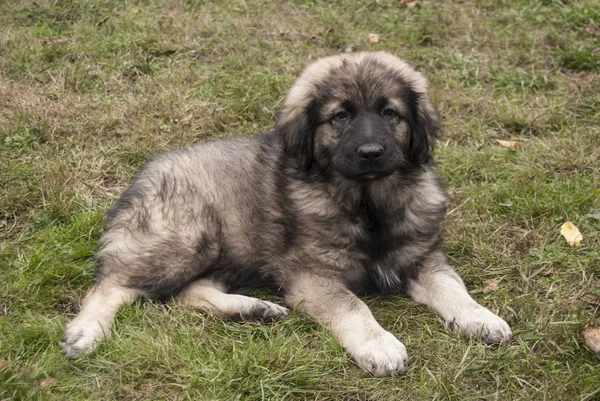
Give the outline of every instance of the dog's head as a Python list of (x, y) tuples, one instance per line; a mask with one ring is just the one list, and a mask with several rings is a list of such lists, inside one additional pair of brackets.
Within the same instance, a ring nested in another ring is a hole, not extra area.
[(282, 140), (285, 152), (296, 160), (299, 169), (307, 171), (312, 167), (329, 168), (347, 178), (359, 181), (368, 181), (388, 176), (398, 170), (414, 168), (429, 162), (435, 139), (440, 128), (440, 117), (427, 96), (427, 83), (424, 77), (403, 61), (385, 52), (363, 53), (337, 55), (319, 60), (309, 66), (291, 89), (277, 118), (276, 129)]

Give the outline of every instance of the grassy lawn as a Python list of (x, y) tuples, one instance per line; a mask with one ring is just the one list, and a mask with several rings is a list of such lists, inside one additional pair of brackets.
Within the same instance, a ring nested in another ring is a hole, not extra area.
[[(425, 1), (416, 8), (399, 1), (326, 1), (302, 2), (167, 0), (124, 1), (46, 0), (0, 0), (0, 400), (595, 400), (600, 400), (600, 360), (584, 343), (582, 331), (587, 324), (600, 325), (600, 221), (587, 214), (600, 207), (600, 1), (534, 1)], [(444, 116), (445, 132), (436, 152), (453, 204), (444, 227), (448, 255), (478, 302), (503, 316), (515, 331), (513, 343), (496, 349), (455, 337), (431, 311), (403, 297), (366, 299), (378, 321), (406, 344), (411, 360), (406, 374), (396, 378), (371, 378), (349, 360), (341, 346), (323, 329), (298, 312), (276, 325), (230, 323), (181, 306), (139, 302), (120, 311), (112, 337), (91, 355), (67, 362), (59, 352), (65, 322), (76, 312), (84, 292), (94, 281), (96, 241), (103, 231), (103, 215), (151, 153), (213, 138), (257, 135), (272, 126), (274, 114), (293, 81), (311, 60), (347, 50), (387, 50), (410, 61), (430, 79), (433, 98)], [(573, 222), (585, 236), (580, 247), (570, 247), (558, 232), (567, 219)], [(518, 140), (523, 146), (515, 151), (499, 146), (495, 139)], [(368, 33), (377, 33), (380, 41), (371, 44)], [(495, 278), (498, 289), (483, 290)]]

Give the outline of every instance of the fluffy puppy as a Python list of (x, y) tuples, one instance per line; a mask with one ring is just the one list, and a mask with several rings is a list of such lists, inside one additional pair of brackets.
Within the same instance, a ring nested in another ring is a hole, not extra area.
[(446, 197), (436, 178), (432, 150), (441, 121), (428, 96), (426, 79), (402, 60), (385, 52), (335, 55), (312, 63), (291, 89), (278, 115), (275, 130), (258, 137), (203, 143), (161, 154), (146, 165), (108, 214), (108, 228), (100, 240), (99, 265), (96, 285), (90, 290), (77, 317), (67, 325), (63, 352), (71, 358), (91, 350), (108, 334), (117, 309), (139, 297), (177, 300), (232, 319), (281, 319), (288, 313), (285, 307), (244, 295), (256, 288), (267, 287), (281, 294), (287, 306), (300, 308), (334, 334), (358, 365), (375, 376), (395, 375), (404, 369), (407, 362), (407, 348), (393, 335), (380, 326), (358, 295), (371, 293), (406, 294), (436, 311), (452, 329), (467, 337), (479, 337), (486, 343), (502, 343), (511, 339), (511, 330), (505, 321), (471, 299), (458, 275), (448, 264), (440, 247), (440, 224), (444, 218)]

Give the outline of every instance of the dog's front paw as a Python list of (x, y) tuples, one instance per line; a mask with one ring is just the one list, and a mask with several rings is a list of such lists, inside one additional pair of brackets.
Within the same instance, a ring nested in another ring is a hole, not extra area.
[(359, 345), (353, 350), (351, 350), (352, 357), (361, 368), (375, 376), (381, 377), (384, 376), (393, 376), (399, 374), (404, 370), (408, 360), (408, 355), (405, 347), (394, 335), (384, 330), (383, 332), (369, 340)]
[(460, 333), (462, 336), (470, 338), (481, 338), (482, 342), (486, 344), (500, 344), (508, 342), (512, 337), (512, 331), (506, 322), (501, 318), (482, 306), (478, 305), (476, 307), (465, 310), (447, 322), (449, 327), (455, 332)]
[(63, 354), (69, 358), (75, 358), (84, 354), (91, 352), (109, 333), (105, 331), (99, 321), (93, 320), (77, 319), (77, 318), (68, 324), (65, 333), (65, 341), (61, 343)]

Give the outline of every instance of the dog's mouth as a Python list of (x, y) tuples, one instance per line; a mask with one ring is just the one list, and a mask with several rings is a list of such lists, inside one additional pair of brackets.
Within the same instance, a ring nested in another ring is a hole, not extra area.
[(373, 181), (381, 179), (386, 177), (390, 175), (391, 174), (390, 172), (374, 171), (366, 171), (355, 176), (354, 179), (355, 179), (362, 182)]

